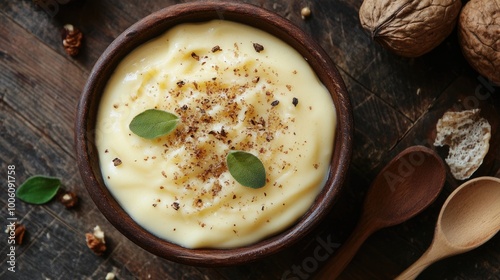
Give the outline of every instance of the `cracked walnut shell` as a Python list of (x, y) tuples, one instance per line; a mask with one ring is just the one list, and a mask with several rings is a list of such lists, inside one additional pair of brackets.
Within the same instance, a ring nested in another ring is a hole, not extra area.
[(430, 51), (436, 47), (453, 31), (462, 5), (460, 0), (365, 0), (360, 7), (359, 14), (360, 21), (364, 29), (370, 32), (372, 38), (386, 48), (398, 55), (406, 57), (418, 57)]
[(500, 0), (472, 0), (467, 3), (462, 10), (458, 23), (458, 28), (459, 42), (464, 56), (471, 66), (478, 72), (496, 84), (500, 86)]

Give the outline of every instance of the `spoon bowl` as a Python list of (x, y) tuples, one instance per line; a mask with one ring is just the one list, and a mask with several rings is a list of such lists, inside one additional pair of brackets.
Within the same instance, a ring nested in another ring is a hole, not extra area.
[(420, 212), (436, 199), (444, 183), (445, 177), (445, 168), (441, 159), (430, 149), (420, 146), (413, 146), (405, 150), (399, 154), (378, 174), (373, 183), (366, 196), (364, 206), (365, 216), (378, 228), (388, 227), (402, 223)]
[(444, 164), (440, 157), (431, 149), (421, 146), (413, 146), (404, 150), (389, 162), (376, 177), (369, 189), (364, 202), (363, 211), (358, 224), (351, 235), (335, 255), (317, 275), (317, 279), (336, 279), (348, 264), (364, 241), (374, 232), (383, 228), (399, 224), (411, 218), (421, 212), (436, 199), (444, 184), (446, 173)]
[(458, 249), (471, 249), (483, 244), (494, 236), (500, 230), (500, 179), (492, 178), (480, 178), (471, 181), (461, 187), (448, 202), (443, 209), (438, 221), (438, 226), (440, 231), (449, 243)]
[(428, 250), (411, 266), (395, 279), (414, 279), (426, 268), (431, 264), (441, 259), (469, 251), (480, 246), (497, 234), (500, 229), (500, 179), (492, 177), (479, 177), (463, 184), (450, 195), (445, 202), (442, 208), (437, 222), (434, 239)]

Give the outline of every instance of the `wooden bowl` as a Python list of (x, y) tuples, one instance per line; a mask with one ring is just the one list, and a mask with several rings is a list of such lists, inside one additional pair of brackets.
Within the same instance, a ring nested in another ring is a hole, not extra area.
[[(308, 234), (315, 226), (319, 224), (332, 207), (342, 189), (350, 163), (352, 135), (352, 117), (350, 105), (345, 86), (337, 70), (324, 50), (300, 29), (287, 20), (273, 13), (252, 5), (227, 2), (196, 2), (171, 6), (147, 16), (123, 32), (105, 51), (95, 65), (84, 88), (78, 107), (75, 131), (75, 140), (78, 164), (83, 181), (91, 197), (104, 216), (125, 236), (146, 250), (161, 257), (184, 264), (207, 266), (223, 266), (240, 264), (263, 258), (290, 246)], [(94, 140), (97, 110), (104, 89), (108, 80), (120, 61), (132, 50), (147, 41), (163, 33), (170, 28), (180, 23), (209, 21), (213, 19), (222, 19), (242, 23), (265, 31), (281, 39), (296, 49), (307, 60), (322, 82), (330, 92), (337, 111), (337, 126), (330, 172), (326, 184), (308, 211), (291, 227), (276, 235), (251, 245), (232, 249), (188, 249), (169, 242), (150, 233), (137, 224), (121, 207), (108, 190), (103, 181)]]

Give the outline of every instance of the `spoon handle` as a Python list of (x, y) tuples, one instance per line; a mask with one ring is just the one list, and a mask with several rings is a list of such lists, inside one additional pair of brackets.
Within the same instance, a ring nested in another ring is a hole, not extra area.
[(430, 265), (436, 261), (445, 257), (446, 253), (446, 249), (441, 245), (434, 242), (431, 245), (422, 256), (409, 267), (398, 276), (394, 280), (413, 280), (423, 271)]
[(350, 236), (344, 243), (330, 260), (325, 264), (323, 268), (315, 277), (315, 279), (322, 280), (327, 279), (329, 280), (337, 278), (347, 266), (350, 262), (358, 250), (364, 242), (375, 230), (368, 226), (368, 223), (360, 222), (356, 227), (353, 232)]
[(423, 255), (421, 258), (414, 263), (397, 277), (396, 276), (395, 280), (412, 280), (414, 279), (424, 270), (432, 263), (424, 259), (422, 259)]

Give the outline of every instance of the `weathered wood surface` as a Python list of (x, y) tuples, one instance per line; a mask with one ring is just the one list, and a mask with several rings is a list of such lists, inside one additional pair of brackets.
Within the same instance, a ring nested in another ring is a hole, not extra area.
[[(16, 248), (16, 273), (7, 271), (9, 247), (6, 234), (0, 243), (0, 279), (104, 279), (107, 272), (115, 272), (118, 279), (308, 279), (347, 237), (356, 222), (364, 195), (372, 178), (393, 155), (410, 145), (421, 144), (431, 147), (435, 133), (435, 122), (450, 108), (482, 108), (493, 128), (491, 148), (481, 168), (474, 175), (500, 176), (500, 89), (491, 85), (469, 67), (461, 55), (455, 33), (436, 49), (421, 58), (408, 59), (395, 56), (374, 43), (360, 27), (357, 13), (362, 0), (270, 1), (241, 1), (264, 7), (291, 20), (317, 40), (336, 63), (348, 87), (354, 111), (355, 129), (353, 159), (350, 186), (327, 220), (315, 231), (295, 246), (259, 262), (228, 268), (204, 268), (181, 265), (158, 258), (141, 249), (117, 232), (98, 211), (82, 185), (76, 164), (73, 146), (73, 122), (79, 94), (94, 63), (111, 41), (123, 30), (149, 13), (172, 4), (189, 1), (147, 0), (118, 1), (77, 0), (67, 5), (59, 5), (57, 15), (47, 13), (28, 0), (0, 1), (0, 161), (5, 183), (8, 165), (15, 165), (17, 185), (31, 175), (40, 174), (61, 177), (64, 189), (76, 191), (82, 200), (76, 209), (68, 210), (56, 201), (40, 206), (16, 202), (15, 215), (28, 230), (24, 243)], [(417, 259), (431, 242), (435, 223), (441, 206), (449, 193), (460, 183), (449, 176), (444, 191), (433, 205), (415, 218), (401, 225), (379, 231), (368, 239), (341, 278), (346, 279), (391, 279)], [(421, 275), (420, 279), (500, 279), (500, 236), (496, 236), (483, 246), (471, 252), (441, 261), (431, 266)], [(79, 56), (74, 59), (65, 54), (61, 44), (60, 29), (66, 23), (72, 23), (84, 32), (84, 46)], [(107, 234), (109, 251), (99, 258), (86, 247), (84, 234), (91, 231), (97, 223)], [(7, 186), (2, 182), (2, 216), (7, 226)], [(305, 6), (312, 8), (312, 18), (301, 20), (300, 9)], [(439, 149), (440, 155), (446, 156), (445, 149)]]

